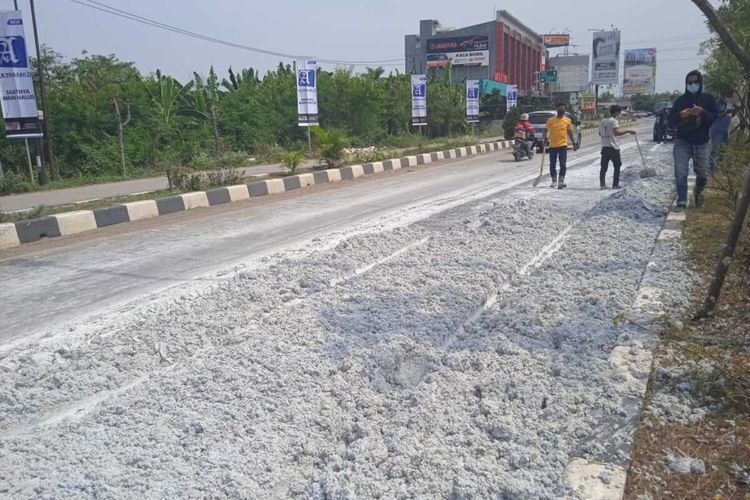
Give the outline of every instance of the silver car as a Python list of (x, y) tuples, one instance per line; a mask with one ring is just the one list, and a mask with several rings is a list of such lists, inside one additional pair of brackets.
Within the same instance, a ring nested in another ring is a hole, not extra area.
[[(536, 111), (528, 113), (529, 115), (529, 120), (534, 127), (537, 138), (539, 138), (537, 150), (541, 152), (541, 138), (545, 130), (547, 121), (558, 113), (554, 110), (548, 111)], [(570, 119), (573, 124), (573, 136), (578, 147), (580, 147), (582, 136), (578, 122), (571, 114), (566, 112), (565, 115)], [(545, 146), (546, 148), (548, 146), (549, 142), (547, 139)], [(574, 146), (569, 144), (569, 148)]]

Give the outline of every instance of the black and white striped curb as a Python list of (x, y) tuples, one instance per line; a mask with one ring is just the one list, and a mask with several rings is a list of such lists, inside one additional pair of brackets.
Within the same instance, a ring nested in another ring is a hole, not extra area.
[(153, 200), (130, 202), (100, 209), (72, 211), (13, 223), (0, 223), (0, 249), (13, 247), (47, 238), (79, 233), (117, 224), (151, 218), (176, 212), (217, 205), (263, 196), (278, 194), (315, 185), (331, 183), (445, 160), (461, 158), (511, 148), (513, 141), (500, 141), (471, 146), (370, 163), (295, 175), (282, 178), (271, 179), (160, 198)]

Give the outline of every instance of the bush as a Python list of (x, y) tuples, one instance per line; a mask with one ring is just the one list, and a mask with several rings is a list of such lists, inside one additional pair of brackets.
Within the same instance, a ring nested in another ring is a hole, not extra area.
[(344, 149), (348, 146), (349, 141), (346, 135), (341, 131), (334, 129), (326, 130), (320, 127), (314, 127), (310, 130), (315, 139), (316, 144), (318, 147), (321, 160), (326, 163), (329, 167), (335, 167), (342, 163), (344, 155)]
[(202, 152), (197, 155), (191, 160), (190, 165), (193, 169), (201, 171), (204, 170), (211, 170), (223, 168), (245, 166), (248, 162), (248, 157), (245, 153), (230, 151), (221, 154), (218, 158), (214, 155)]
[(294, 174), (296, 169), (305, 157), (304, 153), (300, 151), (293, 151), (282, 155), (281, 160), (283, 166), (287, 169), (290, 174)]
[(24, 175), (13, 172), (7, 172), (0, 180), (0, 195), (20, 193), (28, 192), (33, 190), (34, 186)]

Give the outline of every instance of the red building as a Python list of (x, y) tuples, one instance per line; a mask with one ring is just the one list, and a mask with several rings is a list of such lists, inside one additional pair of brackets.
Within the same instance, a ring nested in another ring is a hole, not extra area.
[(420, 34), (405, 36), (405, 68), (408, 73), (426, 73), (431, 71), (440, 72), (450, 63), (452, 68), (451, 76), (456, 83), (466, 79), (488, 79), (510, 84), (518, 85), (520, 95), (528, 95), (535, 87), (535, 75), (542, 69), (543, 53), (543, 39), (539, 34), (522, 23), (505, 10), (499, 10), (494, 21), (457, 29), (445, 29), (435, 20), (420, 20)]

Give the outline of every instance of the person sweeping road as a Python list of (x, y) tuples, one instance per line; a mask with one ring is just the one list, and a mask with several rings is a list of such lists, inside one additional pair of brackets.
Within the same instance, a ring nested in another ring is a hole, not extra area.
[[(567, 149), (569, 144), (572, 144), (574, 151), (578, 150), (578, 145), (575, 141), (573, 135), (573, 125), (571, 119), (565, 115), (565, 104), (558, 103), (556, 116), (551, 117), (546, 123), (543, 139), (545, 142), (549, 133), (549, 146), (551, 187), (561, 189), (567, 186), (565, 182), (567, 159)], [(557, 171), (557, 165), (558, 159), (560, 164), (559, 177)]]
[(614, 169), (612, 189), (619, 189), (620, 170), (622, 165), (618, 137), (637, 134), (634, 130), (620, 130), (618, 119), (622, 109), (616, 105), (610, 106), (610, 117), (603, 119), (600, 125), (599, 132), (602, 147), (601, 152), (600, 187), (602, 190), (607, 188), (606, 177), (610, 161), (612, 162)]

